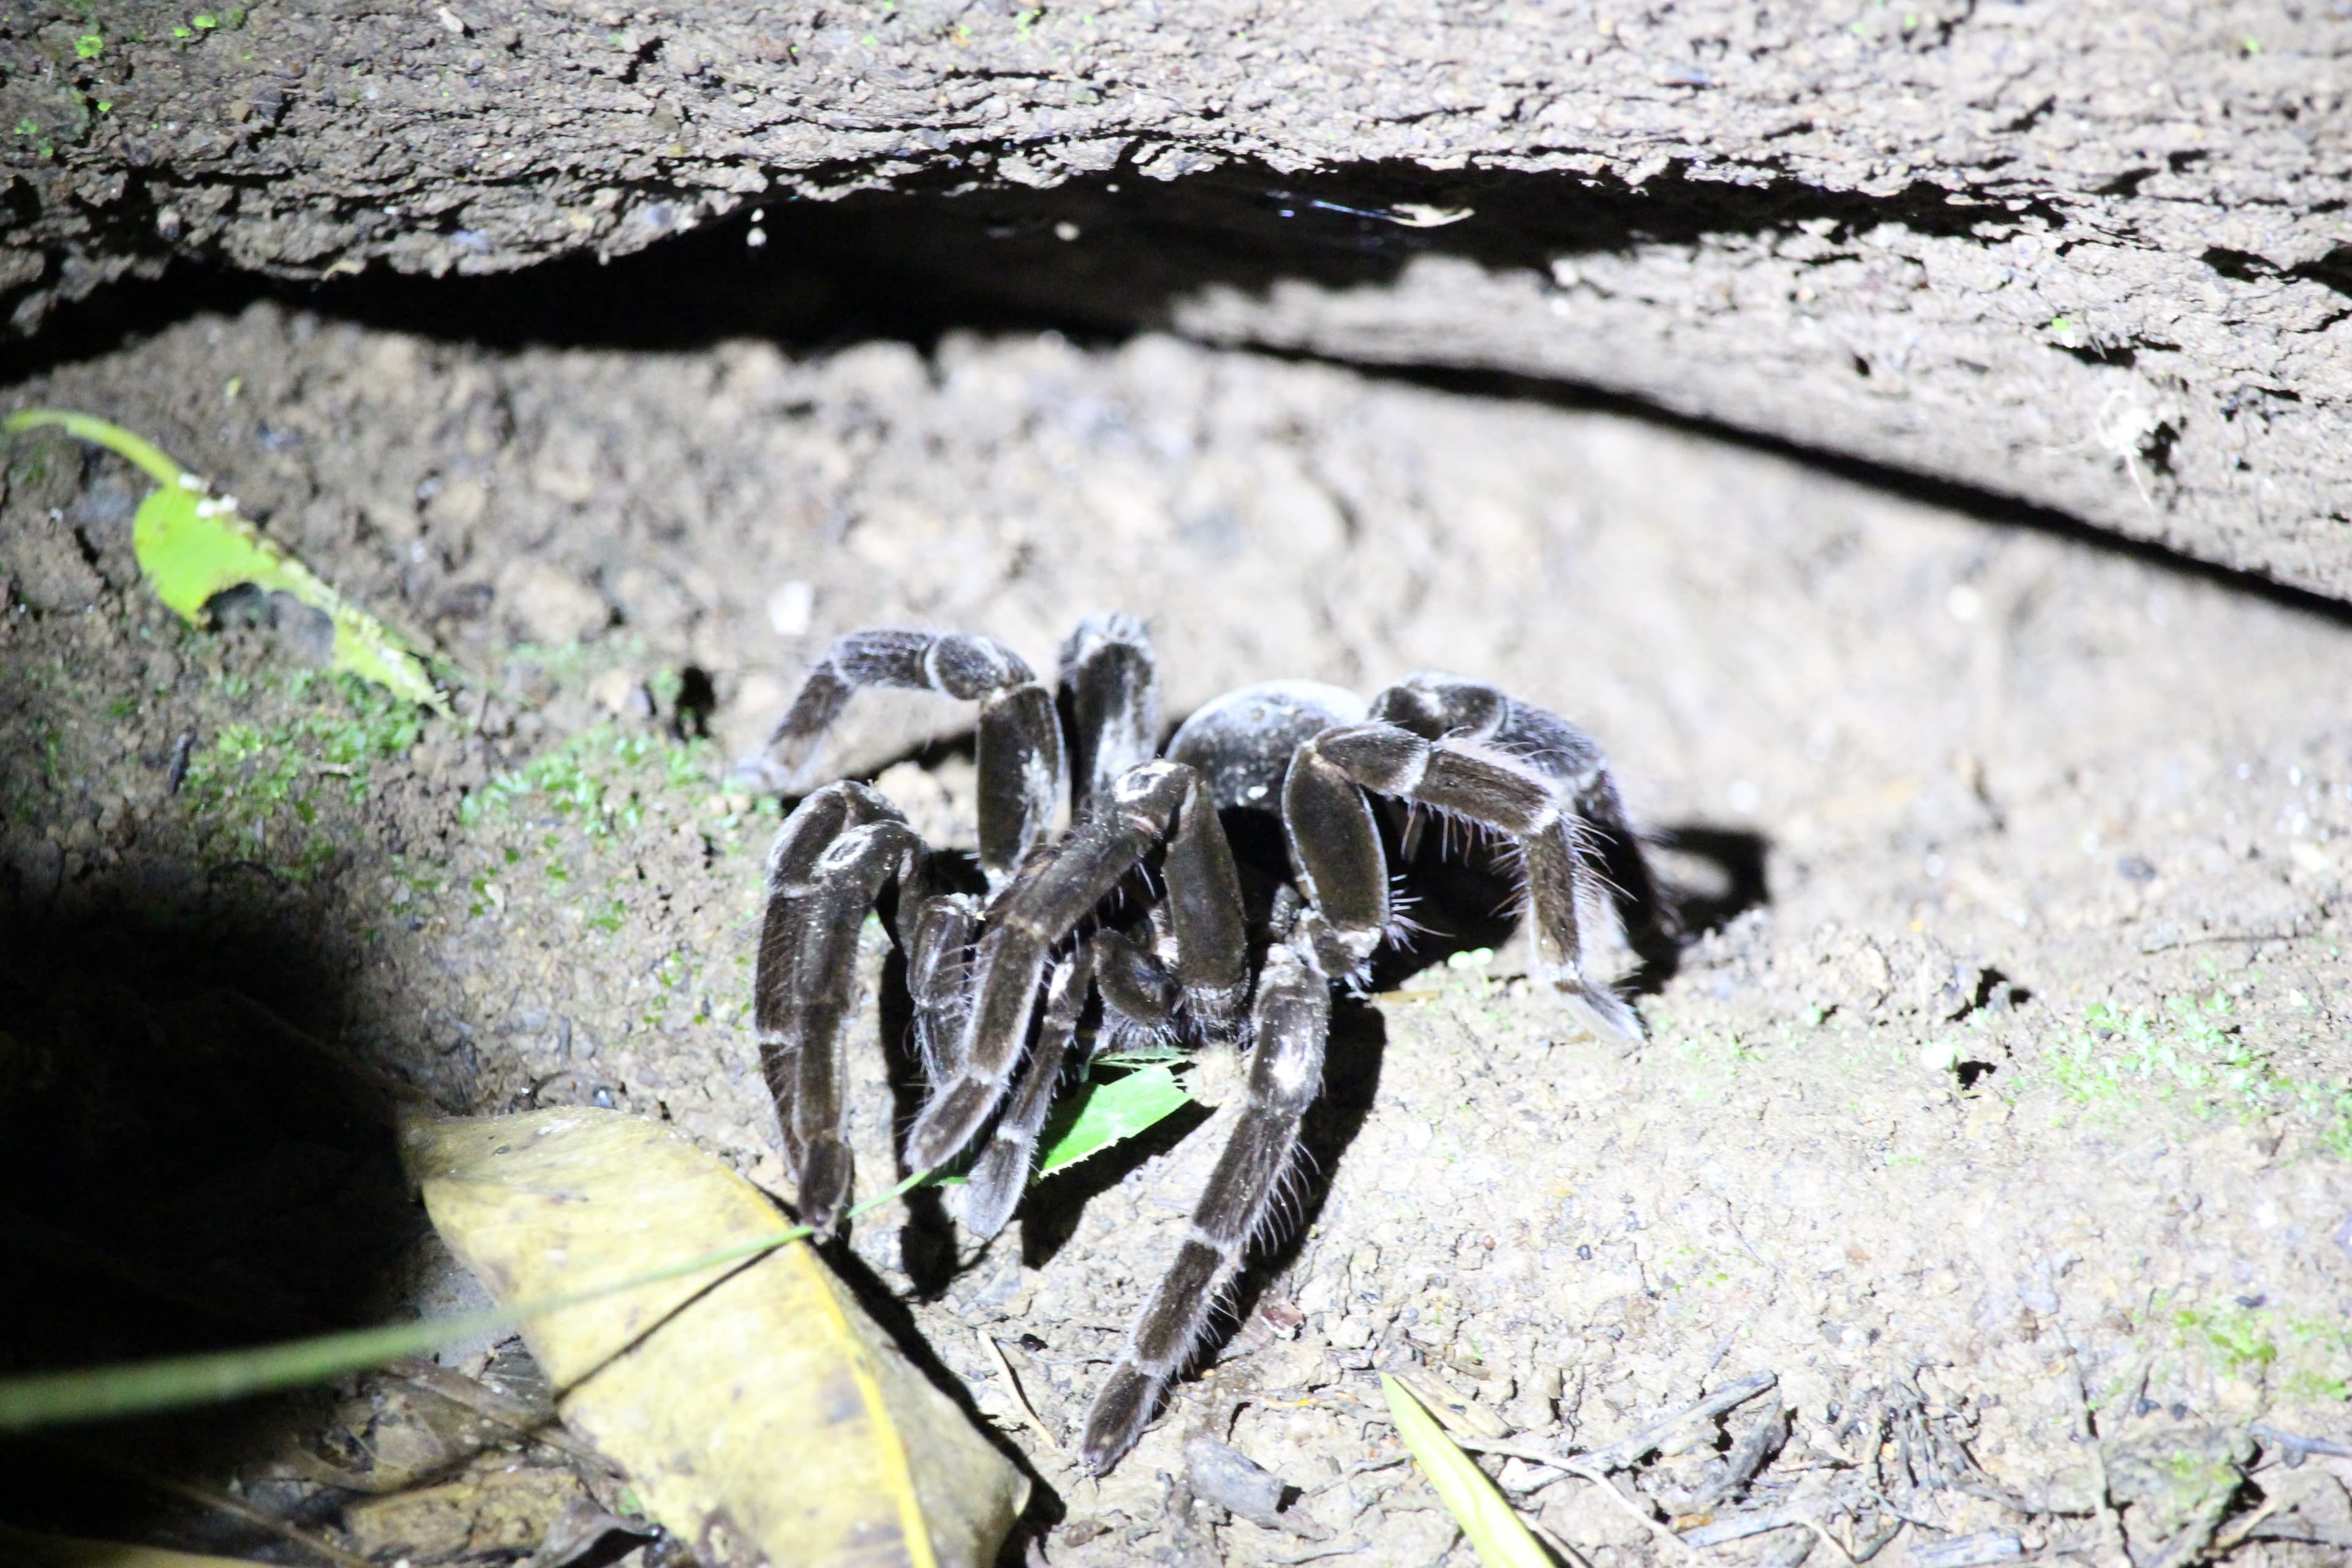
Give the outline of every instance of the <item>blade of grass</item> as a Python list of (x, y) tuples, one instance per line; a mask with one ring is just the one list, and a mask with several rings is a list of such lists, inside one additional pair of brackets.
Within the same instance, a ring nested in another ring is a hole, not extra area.
[(1439, 1498), (1488, 1568), (1554, 1568), (1552, 1560), (1496, 1487), (1411, 1393), (1395, 1377), (1383, 1373), (1381, 1384), (1400, 1433)]
[[(451, 1342), (512, 1329), (525, 1320), (705, 1269), (758, 1257), (814, 1235), (807, 1226), (794, 1226), (631, 1277), (514, 1305), (235, 1351), (165, 1358), (0, 1380), (0, 1432), (185, 1408), (323, 1383), (433, 1350)], [(850, 1211), (853, 1217), (897, 1198), (929, 1178), (920, 1172)]]

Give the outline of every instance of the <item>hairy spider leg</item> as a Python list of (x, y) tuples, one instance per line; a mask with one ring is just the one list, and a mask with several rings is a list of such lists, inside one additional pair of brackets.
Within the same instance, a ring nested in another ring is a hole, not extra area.
[(901, 887), (897, 936), (907, 961), (906, 983), (912, 1009), (914, 1045), (927, 1083), (937, 1083), (952, 1075), (958, 1064), (957, 1052), (970, 1011), (971, 957), (982, 918), (976, 898), (952, 892), (914, 899)]
[(1318, 957), (1317, 918), (1310, 910), (1291, 938), (1270, 950), (1261, 973), (1253, 1016), (1253, 1044), (1243, 1104), (1172, 1263), (1139, 1315), (1126, 1345), (1089, 1411), (1080, 1447), (1080, 1462), (1096, 1475), (1105, 1472), (1130, 1449), (1155, 1412), (1163, 1391), (1193, 1352), (1208, 1318), (1234, 1278), (1271, 1209), (1295, 1158), (1301, 1120), (1320, 1091), (1330, 1016), (1330, 982)]
[(1167, 844), (1162, 865), (1185, 1011), (1203, 1042), (1230, 1044), (1239, 1032), (1247, 982), (1244, 920), (1237, 869), (1214, 807), (1195, 771), (1180, 763), (1155, 762), (1130, 770), (1112, 785), (1056, 847), (1034, 858), (992, 908), (976, 962), (970, 1014), (955, 1076), (941, 1084), (909, 1131), (908, 1158), (918, 1169), (942, 1165), (967, 1144), (1001, 1100), (1025, 1043), (1048, 955), (1159, 842)]
[(817, 746), (858, 688), (924, 689), (981, 704), (977, 725), (979, 859), (992, 889), (1009, 880), (1025, 856), (1051, 829), (1067, 790), (1062, 734), (1053, 698), (1017, 654), (988, 637), (898, 629), (867, 629), (839, 637), (810, 671), (804, 685), (760, 753), (743, 770), (763, 784), (787, 792), (796, 785)]
[(1083, 617), (1059, 651), (1058, 700), (1067, 721), (1075, 809), (1080, 809), (1129, 770), (1155, 759), (1159, 752), (1160, 709), (1156, 666), (1147, 629), (1139, 618), (1119, 612), (1102, 612)]
[(1431, 741), (1392, 723), (1376, 722), (1324, 731), (1304, 743), (1292, 762), (1284, 793), (1284, 824), (1301, 887), (1332, 930), (1335, 947), (1354, 966), (1370, 958), (1391, 920), (1390, 881), (1366, 792), (1401, 798), (1507, 835), (1518, 846), (1537, 972), (1595, 1027), (1632, 1044), (1643, 1038), (1638, 1016), (1607, 986), (1586, 976), (1579, 912), (1581, 890), (1595, 874), (1584, 858), (1580, 825), (1560, 781), (1517, 757), (1452, 738)]
[(1173, 973), (1149, 949), (1118, 928), (1098, 930), (1051, 972), (1036, 1041), (1021, 1077), (970, 1176), (961, 1215), (965, 1227), (982, 1239), (996, 1235), (1011, 1216), (1028, 1184), (1040, 1134), (1070, 1055), (1091, 985), (1102, 1002), (1101, 1036), (1114, 1049), (1137, 1043), (1173, 1041), (1181, 988)]
[(925, 848), (894, 805), (866, 785), (842, 782), (812, 794), (783, 824), (766, 862), (768, 899), (754, 981), (754, 1016), (762, 1068), (778, 1111), (786, 1152), (794, 1165), (801, 1217), (823, 1237), (832, 1235), (851, 1194), (854, 1162), (844, 1134), (847, 1109), (843, 1092), (845, 1026), (853, 1000), (857, 936), (866, 913), (891, 877), (914, 881)]
[(1089, 940), (1055, 965), (1048, 984), (1038, 1036), (1020, 1080), (971, 1172), (964, 1195), (962, 1220), (967, 1229), (982, 1238), (994, 1237), (1010, 1218), (1027, 1184), (1040, 1132), (1049, 1111), (1078, 1026), (1095, 969), (1096, 943)]
[(1375, 696), (1370, 716), (1396, 724), (1431, 741), (1447, 738), (1484, 744), (1536, 767), (1568, 789), (1573, 809), (1583, 824), (1582, 844), (1601, 872), (1629, 940), (1645, 955), (1679, 939), (1679, 925), (1659, 886), (1598, 743), (1587, 731), (1545, 710), (1518, 700), (1489, 684), (1439, 672), (1414, 673)]

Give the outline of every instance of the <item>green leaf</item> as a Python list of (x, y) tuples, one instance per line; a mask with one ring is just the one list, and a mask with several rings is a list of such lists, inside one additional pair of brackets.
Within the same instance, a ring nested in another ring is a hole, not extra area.
[(142, 572), (164, 604), (193, 623), (200, 621), (206, 605), (227, 589), (249, 584), (266, 593), (282, 593), (331, 616), (333, 626), (332, 666), (383, 686), (401, 697), (446, 712), (447, 700), (433, 683), (417, 652), (390, 628), (355, 607), (236, 513), (233, 499), (208, 499), (204, 482), (151, 443), (109, 422), (72, 412), (32, 408), (10, 416), (0, 428), (9, 434), (51, 426), (114, 452), (147, 473), (160, 487), (143, 500), (134, 518), (134, 550)]
[(1402, 1384), (1385, 1373), (1381, 1382), (1399, 1432), (1450, 1514), (1489, 1568), (1553, 1568), (1553, 1561), (1523, 1523), (1496, 1488)]
[(103, 53), (104, 42), (102, 35), (93, 32), (79, 36), (76, 40), (76, 51), (79, 58), (87, 60), (99, 58)]
[(1102, 1149), (1143, 1131), (1190, 1102), (1190, 1098), (1169, 1067), (1155, 1064), (1111, 1079), (1089, 1083), (1055, 1113), (1043, 1136), (1044, 1152), (1037, 1173), (1041, 1177), (1083, 1160)]

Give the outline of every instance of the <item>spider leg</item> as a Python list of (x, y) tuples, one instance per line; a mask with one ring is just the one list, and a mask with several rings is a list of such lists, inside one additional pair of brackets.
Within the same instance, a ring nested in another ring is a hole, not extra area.
[(1000, 1100), (1024, 1044), (1049, 954), (1156, 844), (1165, 839), (1164, 873), (1185, 1012), (1204, 1040), (1230, 1043), (1242, 1028), (1240, 1006), (1247, 987), (1244, 920), (1237, 869), (1213, 803), (1195, 771), (1181, 763), (1154, 762), (1124, 773), (1055, 849), (1034, 858), (992, 908), (989, 930), (981, 943), (956, 1077), (943, 1082), (909, 1133), (908, 1158), (917, 1169), (936, 1168), (966, 1145)]
[(913, 1028), (917, 1054), (927, 1081), (935, 1084), (952, 1075), (959, 1061), (956, 1054), (969, 1013), (971, 951), (982, 921), (975, 899), (944, 892), (912, 901), (902, 888), (898, 936), (907, 958), (907, 984), (913, 1009)]
[(1391, 917), (1389, 882), (1364, 791), (1400, 797), (1507, 835), (1518, 845), (1537, 972), (1600, 1029), (1633, 1043), (1643, 1037), (1638, 1016), (1606, 985), (1585, 975), (1580, 898), (1596, 874), (1585, 858), (1581, 822), (1561, 781), (1518, 758), (1453, 737), (1432, 741), (1394, 723), (1376, 722), (1326, 731), (1302, 744), (1285, 784), (1284, 817), (1300, 881), (1334, 930), (1339, 947), (1357, 963), (1369, 957)]
[(895, 874), (909, 880), (922, 845), (893, 805), (866, 785), (842, 782), (810, 795), (784, 824), (770, 849), (767, 869), (768, 898), (754, 982), (755, 1026), (762, 1068), (778, 1110), (785, 1150), (794, 1167), (802, 1218), (823, 1237), (830, 1237), (850, 1196), (853, 1160), (845, 1137), (844, 1031), (852, 1004), (858, 930), (884, 884)]
[(872, 629), (849, 633), (835, 640), (811, 670), (800, 692), (760, 752), (741, 764), (741, 772), (764, 786), (788, 793), (799, 785), (816, 749), (857, 689), (893, 688), (931, 691), (981, 704), (977, 725), (980, 860), (993, 888), (1005, 880), (1051, 825), (1066, 790), (1060, 722), (1052, 697), (1020, 657), (993, 640), (973, 636), (896, 629)]
[(1421, 672), (1379, 693), (1371, 702), (1371, 717), (1394, 723), (1433, 742), (1445, 738), (1481, 742), (1530, 765), (1567, 788), (1576, 814), (1585, 825), (1582, 838), (1589, 856), (1598, 863), (1631, 941), (1642, 951), (1674, 943), (1681, 934), (1672, 908), (1661, 891), (1598, 743), (1587, 732), (1545, 710), (1519, 701), (1490, 685), (1437, 672)]
[(1330, 988), (1311, 932), (1301, 931), (1268, 952), (1254, 1010), (1252, 1050), (1243, 1107), (1194, 1212), (1189, 1231), (1090, 1409), (1081, 1444), (1081, 1463), (1091, 1472), (1102, 1474), (1131, 1447), (1151, 1417), (1167, 1384), (1191, 1355), (1208, 1318), (1267, 1217), (1295, 1155), (1302, 1116), (1319, 1092), (1329, 1026)]
[(1095, 943), (1084, 943), (1056, 966), (1048, 985), (1039, 1035), (1019, 1084), (996, 1122), (987, 1144), (971, 1173), (963, 1205), (963, 1223), (976, 1237), (993, 1237), (1009, 1219), (1027, 1184), (1040, 1131), (1049, 1111), (1085, 1005), (1095, 967)]
[(1147, 629), (1138, 617), (1111, 611), (1089, 616), (1081, 621), (1060, 650), (1059, 700), (1069, 721), (1074, 804), (1080, 808), (1130, 769), (1157, 756), (1160, 724), (1157, 672)]

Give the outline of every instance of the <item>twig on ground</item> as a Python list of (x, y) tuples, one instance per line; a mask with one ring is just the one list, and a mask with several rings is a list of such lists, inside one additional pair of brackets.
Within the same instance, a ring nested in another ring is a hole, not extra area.
[(1299, 1564), (1328, 1557), (1351, 1554), (1366, 1551), (1369, 1542), (1359, 1540), (1323, 1546), (1301, 1553), (1267, 1559), (1271, 1563), (1288, 1565)]
[(1897, 1538), (1905, 1529), (1912, 1526), (1914, 1522), (1898, 1515), (1891, 1527), (1881, 1533), (1866, 1546), (1861, 1547), (1852, 1552), (1852, 1561), (1857, 1564), (1869, 1563)]
[(2289, 1468), (2296, 1468), (2305, 1457), (2313, 1455), (2352, 1459), (2352, 1447), (2330, 1439), (2303, 1436), (2286, 1432), (2264, 1423), (2256, 1422), (2248, 1426), (2249, 1435), (2266, 1446), (2284, 1450), (2286, 1457), (2284, 1462)]
[(1744, 1491), (1760, 1470), (1777, 1456), (1787, 1440), (1790, 1415), (1785, 1405), (1777, 1405), (1739, 1438), (1722, 1474), (1694, 1499), (1689, 1511), (1705, 1512)]
[(1853, 1568), (1856, 1561), (1852, 1552), (1836, 1539), (1828, 1530), (1825, 1521), (1809, 1515), (1801, 1521), (1820, 1541), (1829, 1546), (1849, 1568)]
[(52, 1445), (88, 1462), (114, 1470), (142, 1484), (257, 1528), (341, 1568), (375, 1568), (374, 1564), (281, 1519), (256, 1508), (239, 1499), (152, 1470), (135, 1462), (81, 1444), (51, 1438)]
[(1807, 1510), (1790, 1507), (1753, 1510), (1685, 1531), (1681, 1538), (1688, 1544), (1700, 1547), (1710, 1547), (1789, 1527), (1809, 1527), (1814, 1522)]
[(2105, 1527), (2111, 1555), (2105, 1568), (2134, 1568), (2119, 1510), (2113, 1497), (2103, 1445), (2095, 1426), (2086, 1384), (2077, 1351), (2069, 1343), (2064, 1355), (2073, 1383), (2079, 1434), (2089, 1450), (2093, 1467), (2097, 1513)]
[(2024, 1545), (2017, 1535), (1997, 1529), (1923, 1545), (1916, 1542), (1909, 1547), (1906, 1562), (1910, 1568), (1987, 1568), (1990, 1564), (2020, 1560), (2024, 1556)]
[(1630, 1436), (1578, 1456), (1581, 1463), (1614, 1469), (1627, 1468), (1660, 1447), (1677, 1429), (1691, 1421), (1717, 1417), (1777, 1385), (1777, 1374), (1765, 1371), (1738, 1379), (1689, 1405), (1654, 1420)]
[(1654, 1518), (1643, 1509), (1605, 1471), (1573, 1461), (1552, 1461), (1559, 1468), (1596, 1487), (1613, 1503), (1662, 1542), (1668, 1543), (1689, 1562), (1704, 1564), (1713, 1563), (1714, 1559)]
[(2284, 1492), (2273, 1492), (2256, 1509), (2231, 1523), (2228, 1529), (2213, 1534), (2207, 1549), (2211, 1556), (2217, 1559), (2226, 1555), (2252, 1537), (2256, 1529), (2274, 1514), (2284, 1510), (2288, 1505)]
[(1064, 1451), (1061, 1441), (1041, 1418), (1027, 1399), (1017, 1375), (1000, 1344), (990, 1335), (983, 1333), (979, 1336), (995, 1361), (1016, 1408), (1025, 1424), (1037, 1433), (1051, 1450), (1058, 1454)]
[(2152, 955), (2195, 946), (2237, 942), (2256, 944), (2299, 940), (2296, 931), (2267, 932), (2229, 931), (2209, 933), (2139, 947), (2138, 952), (2145, 955)]
[(1573, 1568), (1590, 1568), (1589, 1559), (1570, 1543), (1534, 1517), (1529, 1516), (1525, 1521), (1530, 1530), (1557, 1555)]
[(607, 1458), (564, 1430), (552, 1406), (541, 1409), (498, 1390), (478, 1380), (420, 1358), (406, 1358), (387, 1367), (386, 1371), (526, 1440), (539, 1443), (600, 1474), (617, 1476), (621, 1473)]

